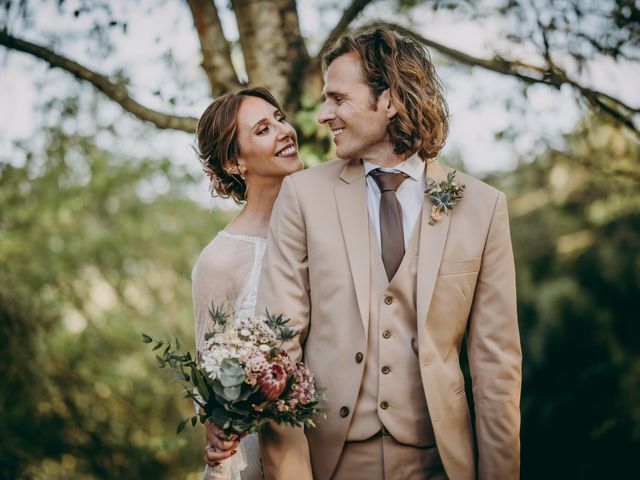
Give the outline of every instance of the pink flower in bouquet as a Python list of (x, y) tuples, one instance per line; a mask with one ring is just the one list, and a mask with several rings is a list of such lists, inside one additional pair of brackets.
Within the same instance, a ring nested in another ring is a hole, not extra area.
[(292, 388), (290, 404), (294, 407), (299, 403), (304, 405), (312, 401), (316, 394), (315, 389), (315, 380), (313, 374), (301, 363), (297, 363), (293, 372), (293, 376), (295, 380), (295, 383)]
[(272, 363), (267, 371), (263, 372), (258, 379), (258, 384), (260, 387), (260, 391), (266, 400), (272, 401), (279, 396), (283, 391), (287, 382), (287, 377), (284, 369), (279, 363)]
[(288, 375), (292, 373), (293, 371), (293, 367), (290, 360), (289, 356), (287, 352), (283, 350), (278, 354), (277, 361), (285, 370), (287, 374)]

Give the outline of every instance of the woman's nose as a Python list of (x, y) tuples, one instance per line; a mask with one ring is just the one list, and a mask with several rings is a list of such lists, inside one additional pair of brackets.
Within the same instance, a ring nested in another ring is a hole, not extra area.
[(295, 130), (292, 125), (287, 122), (285, 122), (281, 124), (281, 128), (279, 129), (279, 133), (278, 138), (280, 139), (288, 137), (291, 137), (295, 135)]

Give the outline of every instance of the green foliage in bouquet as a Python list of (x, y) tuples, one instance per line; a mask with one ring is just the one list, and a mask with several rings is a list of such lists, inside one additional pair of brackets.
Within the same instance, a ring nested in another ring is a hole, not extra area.
[(267, 311), (263, 319), (243, 319), (239, 327), (235, 327), (224, 307), (212, 305), (208, 312), (212, 322), (212, 328), (205, 336), (205, 351), (198, 354), (199, 362), (188, 352), (182, 350), (179, 339), (164, 341), (142, 333), (143, 343), (154, 344), (153, 351), (163, 350), (156, 358), (160, 368), (166, 368), (169, 381), (183, 381), (185, 397), (194, 401), (199, 413), (180, 421), (177, 430), (179, 434), (189, 422), (193, 426), (210, 421), (223, 430), (227, 435), (258, 431), (270, 422), (295, 426), (315, 427), (314, 417), (325, 415), (317, 404), (323, 397), (323, 392), (316, 387), (314, 377), (302, 363), (292, 364), (286, 352), (282, 348), (285, 342), (296, 337), (297, 333), (288, 324), (290, 320), (281, 315), (274, 315)]

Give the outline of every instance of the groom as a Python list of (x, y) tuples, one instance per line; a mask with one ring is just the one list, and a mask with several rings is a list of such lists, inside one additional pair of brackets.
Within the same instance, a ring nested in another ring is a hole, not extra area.
[[(305, 433), (300, 429), (271, 427), (261, 436), (261, 451), (266, 479), (473, 479), (502, 480), (519, 478), (519, 403), (521, 379), (521, 352), (516, 314), (515, 277), (505, 195), (470, 176), (458, 173), (455, 180), (467, 185), (459, 202), (447, 215), (435, 210), (424, 185), (446, 181), (449, 170), (433, 160), (443, 146), (447, 133), (447, 108), (431, 61), (421, 46), (386, 29), (380, 28), (354, 37), (344, 37), (325, 56), (324, 102), (317, 119), (332, 128), (338, 160), (286, 177), (273, 211), (259, 289), (257, 311), (283, 312), (301, 334), (288, 348), (294, 359), (304, 359), (326, 391), (327, 418)], [(471, 422), (459, 359), (461, 343), (465, 335), (472, 381), (475, 425)]]

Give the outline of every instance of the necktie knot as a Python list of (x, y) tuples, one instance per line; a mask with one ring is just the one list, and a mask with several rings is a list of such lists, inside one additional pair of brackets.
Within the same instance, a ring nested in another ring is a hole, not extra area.
[(380, 169), (375, 169), (370, 172), (371, 176), (378, 186), (382, 194), (383, 193), (389, 191), (395, 192), (406, 178), (409, 176), (401, 172), (385, 172)]

